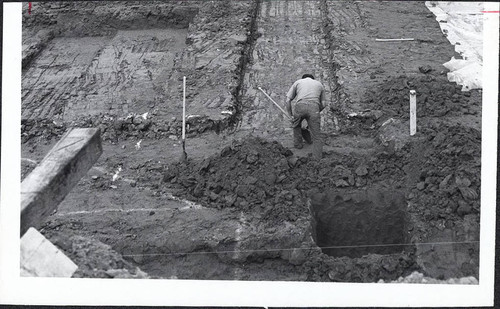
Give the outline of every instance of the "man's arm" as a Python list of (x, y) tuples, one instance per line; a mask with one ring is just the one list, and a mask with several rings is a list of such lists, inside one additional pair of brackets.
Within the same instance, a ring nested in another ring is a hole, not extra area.
[(324, 89), (324, 87), (322, 87), (321, 94), (319, 99), (320, 103), (320, 112), (325, 108), (327, 103), (326, 102), (326, 93)]
[(291, 117), (293, 117), (292, 113), (292, 109), (291, 102), (292, 100), (287, 97), (285, 102), (285, 106), (288, 113)]
[(292, 110), (291, 101), (295, 98), (296, 94), (296, 81), (291, 87), (287, 93), (286, 95), (285, 106), (288, 113), (291, 117), (293, 117), (292, 112)]

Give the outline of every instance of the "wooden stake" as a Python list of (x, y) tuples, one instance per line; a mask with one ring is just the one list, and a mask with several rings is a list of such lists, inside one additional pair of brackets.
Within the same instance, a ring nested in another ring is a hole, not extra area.
[(182, 153), (181, 160), (183, 161), (187, 160), (187, 154), (185, 148), (185, 138), (186, 118), (185, 104), (186, 92), (186, 78), (184, 75), (183, 80), (183, 104), (182, 123)]
[(50, 215), (57, 207), (58, 205), (98, 159), (102, 152), (101, 138), (99, 129), (89, 128), (74, 128), (66, 132), (59, 142), (55, 145), (36, 168), (25, 178), (21, 184), (21, 236), (31, 227), (39, 228), (46, 217)]
[(417, 119), (416, 112), (416, 94), (415, 90), (410, 90), (410, 136), (412, 136), (416, 134), (417, 127), (416, 126), (416, 117)]
[(183, 80), (183, 111), (182, 118), (183, 116), (182, 131), (182, 137), (183, 143), (185, 140), (185, 117), (186, 119), (185, 110), (185, 100), (186, 94), (185, 96), (186, 88), (186, 78), (184, 75)]

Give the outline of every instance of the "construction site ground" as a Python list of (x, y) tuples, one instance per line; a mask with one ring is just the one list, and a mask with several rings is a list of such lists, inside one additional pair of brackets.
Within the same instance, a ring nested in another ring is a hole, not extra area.
[[(100, 127), (104, 154), (46, 221), (38, 229), (80, 267), (73, 277), (121, 277), (144, 278), (365, 282), (393, 281), (417, 271), (427, 277), (442, 280), (472, 276), (479, 280), (479, 239), (481, 140), (481, 90), (461, 91), (461, 87), (448, 81), (444, 64), (456, 53), (423, 1), (347, 1), (224, 0), (218, 1), (114, 2), (34, 2), (31, 13), (23, 12), (22, 139), (22, 178), (36, 166), (67, 129), (74, 127)], [(310, 144), (299, 150), (293, 147), (291, 125), (284, 115), (258, 90), (258, 86), (282, 105), (288, 88), (305, 73), (311, 73), (326, 86), (329, 107), (322, 112), (322, 130), (325, 142), (323, 159), (312, 159)], [(181, 162), (182, 76), (187, 77), (187, 162)], [(409, 136), (409, 90), (417, 92), (418, 133)], [(376, 38), (414, 38), (410, 41), (382, 42)]]

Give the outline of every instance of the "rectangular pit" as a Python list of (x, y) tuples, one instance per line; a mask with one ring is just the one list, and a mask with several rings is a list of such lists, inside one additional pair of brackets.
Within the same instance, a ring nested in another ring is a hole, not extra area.
[(368, 191), (349, 193), (342, 193), (338, 191), (333, 190), (314, 195), (311, 201), (313, 216), (313, 226), (314, 230), (313, 237), (316, 243), (325, 254), (336, 257), (346, 256), (353, 258), (361, 257), (368, 254), (391, 254), (400, 253), (406, 248), (404, 244), (408, 243), (406, 202), (403, 194), (396, 191)]

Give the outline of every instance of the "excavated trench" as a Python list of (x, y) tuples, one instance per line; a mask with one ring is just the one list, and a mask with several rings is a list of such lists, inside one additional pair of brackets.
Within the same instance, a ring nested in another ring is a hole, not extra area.
[(406, 212), (407, 203), (403, 193), (395, 192), (387, 192), (370, 190), (345, 194), (336, 190), (332, 190), (313, 196), (311, 203), (313, 216), (314, 240), (324, 253), (330, 256), (337, 257), (346, 256), (354, 258), (361, 257), (368, 254), (390, 254), (403, 252), (405, 245), (409, 240), (407, 229), (408, 216)]

